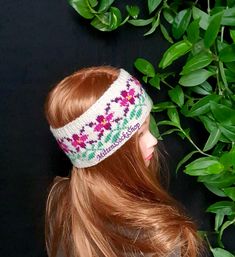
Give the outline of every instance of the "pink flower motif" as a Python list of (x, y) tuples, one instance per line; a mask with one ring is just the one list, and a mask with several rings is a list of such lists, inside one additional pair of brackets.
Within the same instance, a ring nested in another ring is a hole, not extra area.
[(71, 150), (68, 149), (68, 147), (63, 141), (63, 139), (57, 139), (57, 142), (62, 150), (67, 153)]
[(94, 130), (97, 131), (101, 131), (104, 127), (104, 129), (109, 130), (111, 128), (111, 124), (110, 122), (113, 116), (113, 113), (108, 114), (107, 116), (99, 115), (96, 119), (98, 123), (95, 127)]
[(132, 77), (134, 82), (135, 82), (136, 85), (141, 86), (141, 83), (134, 77)]
[(83, 135), (79, 136), (77, 134), (73, 134), (72, 139), (73, 139), (72, 144), (75, 148), (76, 146), (76, 150), (79, 151), (81, 146), (81, 148), (85, 148), (86, 145), (85, 142), (86, 141), (88, 137), (87, 135)]
[(128, 90), (130, 91), (125, 91), (125, 90), (121, 92), (121, 94), (123, 98), (122, 98), (120, 103), (122, 107), (123, 106), (127, 106), (130, 104), (128, 103), (133, 104), (135, 103), (135, 99), (134, 96), (135, 90), (133, 89)]

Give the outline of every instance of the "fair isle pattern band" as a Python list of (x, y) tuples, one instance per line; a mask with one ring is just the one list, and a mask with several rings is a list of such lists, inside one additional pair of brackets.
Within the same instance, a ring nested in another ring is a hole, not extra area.
[(152, 101), (139, 82), (127, 72), (120, 68), (120, 73), (118, 77), (101, 97), (85, 112), (81, 116), (62, 127), (55, 129), (50, 127), (51, 131), (55, 137), (59, 145), (69, 158), (75, 167), (81, 168), (93, 166), (105, 159), (121, 147), (139, 128), (144, 122), (152, 107)]

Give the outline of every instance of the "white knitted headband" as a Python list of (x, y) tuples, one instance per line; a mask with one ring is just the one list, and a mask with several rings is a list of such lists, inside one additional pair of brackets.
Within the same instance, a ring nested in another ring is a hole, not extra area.
[(105, 159), (121, 147), (140, 127), (144, 122), (151, 110), (152, 102), (150, 98), (137, 80), (124, 70), (120, 68), (120, 73), (118, 77), (100, 98), (85, 112), (79, 117), (62, 127), (55, 129), (50, 126), (50, 129), (62, 149), (70, 159), (74, 166), (81, 168), (93, 166)]

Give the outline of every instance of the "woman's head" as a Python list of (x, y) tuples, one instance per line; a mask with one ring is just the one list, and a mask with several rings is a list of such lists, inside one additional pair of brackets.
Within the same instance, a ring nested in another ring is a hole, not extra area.
[[(46, 117), (61, 148), (68, 154), (76, 152), (80, 160), (87, 157), (84, 150), (98, 151), (100, 160), (94, 165), (89, 165), (89, 160), (83, 168), (72, 157), (73, 167), (70, 178), (61, 179), (55, 182), (51, 190), (47, 201), (46, 222), (46, 238), (49, 257), (55, 257), (60, 242), (66, 256), (103, 256), (108, 257), (127, 256), (135, 256), (134, 252), (138, 254), (151, 252), (159, 256), (168, 256), (174, 248), (182, 249), (182, 256), (196, 256), (197, 240), (193, 223), (178, 210), (173, 200), (162, 187), (157, 178), (156, 173), (159, 166), (157, 151), (155, 147), (157, 141), (149, 131), (149, 114), (151, 107), (151, 101), (145, 93), (138, 81), (122, 70), (109, 67), (96, 67), (83, 69), (66, 78), (53, 88), (49, 94), (45, 105)], [(114, 84), (116, 80), (121, 88), (121, 92), (114, 90), (106, 102), (97, 102)], [(82, 116), (83, 126), (66, 126), (78, 118)], [(96, 135), (98, 139), (90, 138), (87, 132)], [(120, 74), (126, 75), (120, 79), (123, 84), (119, 83)], [(155, 158), (150, 159), (152, 152)], [(80, 131), (77, 136), (76, 128)], [(122, 128), (121, 133), (117, 133)], [(134, 253), (129, 255), (124, 253)]]
[(137, 80), (129, 74), (123, 70), (119, 70), (111, 67), (95, 67), (83, 69), (64, 79), (49, 93), (46, 104), (46, 116), (51, 127), (51, 130), (63, 151), (68, 155), (74, 165), (79, 168), (84, 167), (90, 167), (95, 165), (111, 155), (127, 142), (139, 129), (142, 135), (139, 135), (142, 155), (147, 166), (149, 165), (150, 155), (153, 151), (157, 141), (151, 135), (148, 131), (149, 123), (149, 115), (152, 104), (151, 100)]

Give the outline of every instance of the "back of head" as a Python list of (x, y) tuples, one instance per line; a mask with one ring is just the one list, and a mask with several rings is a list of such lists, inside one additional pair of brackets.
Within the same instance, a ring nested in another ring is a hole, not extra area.
[[(57, 178), (52, 187), (47, 201), (46, 224), (46, 236), (47, 248), (49, 257), (55, 257), (60, 246), (66, 256), (83, 257), (103, 256), (107, 257), (138, 256), (142, 253), (154, 253), (154, 256), (168, 256), (174, 250), (181, 251), (181, 256), (197, 256), (197, 250), (199, 242), (194, 224), (180, 211), (175, 202), (162, 187), (156, 175), (159, 165), (157, 151), (149, 167), (145, 166), (143, 158), (140, 152), (137, 132), (124, 145), (110, 156), (94, 166), (85, 168), (77, 168), (73, 166), (71, 174), (68, 178)], [(115, 81), (119, 74), (119, 70), (112, 67), (103, 66), (83, 69), (66, 78), (49, 92), (45, 107), (46, 117), (52, 128), (59, 128), (72, 121), (86, 112), (109, 87)]]

